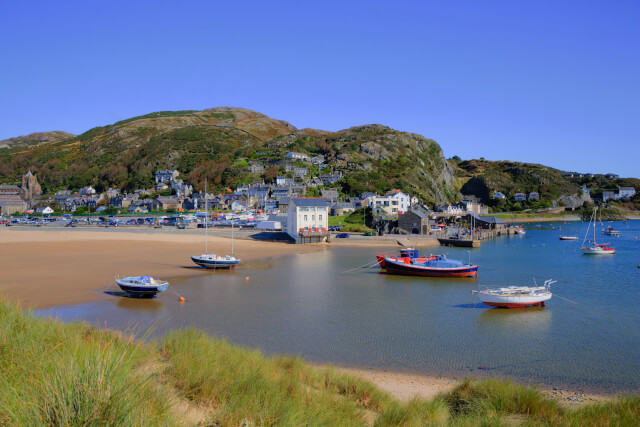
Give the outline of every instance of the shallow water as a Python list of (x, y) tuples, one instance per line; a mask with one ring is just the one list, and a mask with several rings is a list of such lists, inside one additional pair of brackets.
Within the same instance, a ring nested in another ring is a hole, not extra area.
[[(122, 330), (134, 326), (141, 332), (152, 327), (154, 336), (176, 328), (194, 326), (235, 343), (261, 348), (266, 353), (301, 354), (306, 360), (343, 365), (450, 376), (500, 375), (543, 384), (577, 387), (594, 391), (637, 391), (640, 387), (640, 221), (610, 223), (622, 232), (620, 237), (603, 236), (598, 229), (597, 241), (614, 243), (617, 253), (613, 256), (587, 256), (579, 251), (587, 223), (553, 223), (527, 229), (527, 235), (503, 237), (483, 242), (481, 249), (429, 248), (421, 252), (445, 253), (451, 258), (470, 260), (479, 265), (479, 278), (416, 278), (381, 274), (378, 268), (344, 272), (373, 260), (374, 248), (333, 248), (309, 254), (250, 261), (232, 271), (204, 271), (197, 277), (172, 278), (172, 290), (188, 300), (180, 305), (175, 294), (165, 293), (151, 300), (133, 299), (120, 296), (115, 285), (90, 304), (61, 307), (39, 312), (71, 320), (86, 320)], [(534, 275), (539, 284), (550, 277), (558, 281), (552, 288), (554, 296), (546, 307), (511, 310), (485, 307), (470, 292), (480, 286), (532, 285)], [(559, 241), (559, 235), (571, 233), (579, 236), (579, 241)], [(188, 266), (189, 260), (175, 260)]]

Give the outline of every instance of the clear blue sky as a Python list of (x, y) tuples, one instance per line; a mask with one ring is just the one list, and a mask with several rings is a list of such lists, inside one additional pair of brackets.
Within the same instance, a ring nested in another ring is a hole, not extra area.
[(0, 139), (41, 131), (62, 130), (78, 134), (99, 125), (155, 111), (231, 106), (252, 109), (297, 126), (333, 130), (369, 123), (380, 123), (437, 140), (447, 156), (535, 162), (567, 170), (640, 177), (640, 1), (385, 1), (339, 2), (227, 1), (58, 1), (3, 1), (0, 6)]

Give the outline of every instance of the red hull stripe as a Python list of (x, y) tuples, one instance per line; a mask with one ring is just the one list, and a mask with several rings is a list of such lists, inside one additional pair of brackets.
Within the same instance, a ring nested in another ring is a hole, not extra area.
[(446, 270), (436, 269), (416, 268), (409, 265), (400, 265), (389, 263), (387, 263), (385, 267), (389, 274), (405, 275), (429, 277), (470, 277), (477, 276), (477, 266), (455, 269)]
[(523, 303), (517, 304), (519, 303), (502, 303), (482, 302), (486, 305), (494, 307), (516, 308), (524, 308), (528, 306), (536, 305), (540, 305), (544, 301), (538, 301), (540, 302)]

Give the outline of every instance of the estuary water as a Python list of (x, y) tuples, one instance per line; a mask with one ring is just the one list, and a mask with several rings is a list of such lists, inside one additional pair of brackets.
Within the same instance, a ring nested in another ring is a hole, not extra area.
[[(156, 336), (170, 330), (194, 326), (218, 337), (271, 354), (299, 354), (307, 360), (338, 365), (447, 376), (508, 376), (520, 381), (579, 388), (591, 391), (639, 391), (640, 383), (640, 221), (605, 222), (622, 232), (620, 237), (603, 236), (598, 223), (597, 241), (614, 243), (617, 253), (612, 256), (588, 256), (579, 252), (587, 223), (548, 223), (527, 225), (526, 236), (505, 236), (483, 242), (481, 249), (445, 248), (426, 248), (421, 253), (445, 253), (450, 258), (468, 260), (480, 266), (478, 278), (415, 278), (382, 274), (379, 268), (349, 270), (373, 261), (376, 248), (331, 247), (314, 253), (249, 261), (232, 271), (204, 271), (198, 276), (171, 278), (171, 289), (188, 300), (180, 305), (175, 294), (166, 292), (151, 300), (121, 297), (115, 284), (91, 303), (39, 311), (66, 320), (82, 320), (118, 329), (134, 328), (141, 333), (151, 328)], [(471, 294), (471, 290), (486, 286), (530, 285), (534, 277), (540, 285), (545, 279), (558, 280), (552, 287), (554, 296), (546, 307), (512, 310), (486, 307)], [(578, 241), (559, 241), (560, 234), (578, 235)], [(189, 267), (190, 260), (175, 260)]]

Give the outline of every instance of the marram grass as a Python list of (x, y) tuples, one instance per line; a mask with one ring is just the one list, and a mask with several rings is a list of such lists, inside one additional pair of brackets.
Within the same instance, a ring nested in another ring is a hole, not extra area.
[(466, 380), (450, 392), (429, 400), (415, 398), (408, 402), (399, 402), (369, 383), (331, 368), (315, 368), (297, 357), (265, 357), (260, 352), (245, 349), (211, 337), (194, 329), (169, 333), (159, 342), (135, 341), (131, 335), (95, 328), (82, 323), (67, 323), (37, 317), (9, 304), (0, 302), (0, 425), (15, 426), (63, 425), (68, 426), (140, 426), (179, 425), (258, 426), (418, 426), (441, 425), (464, 426), (536, 425), (565, 426), (640, 426), (640, 396), (619, 397), (606, 402), (569, 408), (547, 398), (536, 388), (496, 379)]

